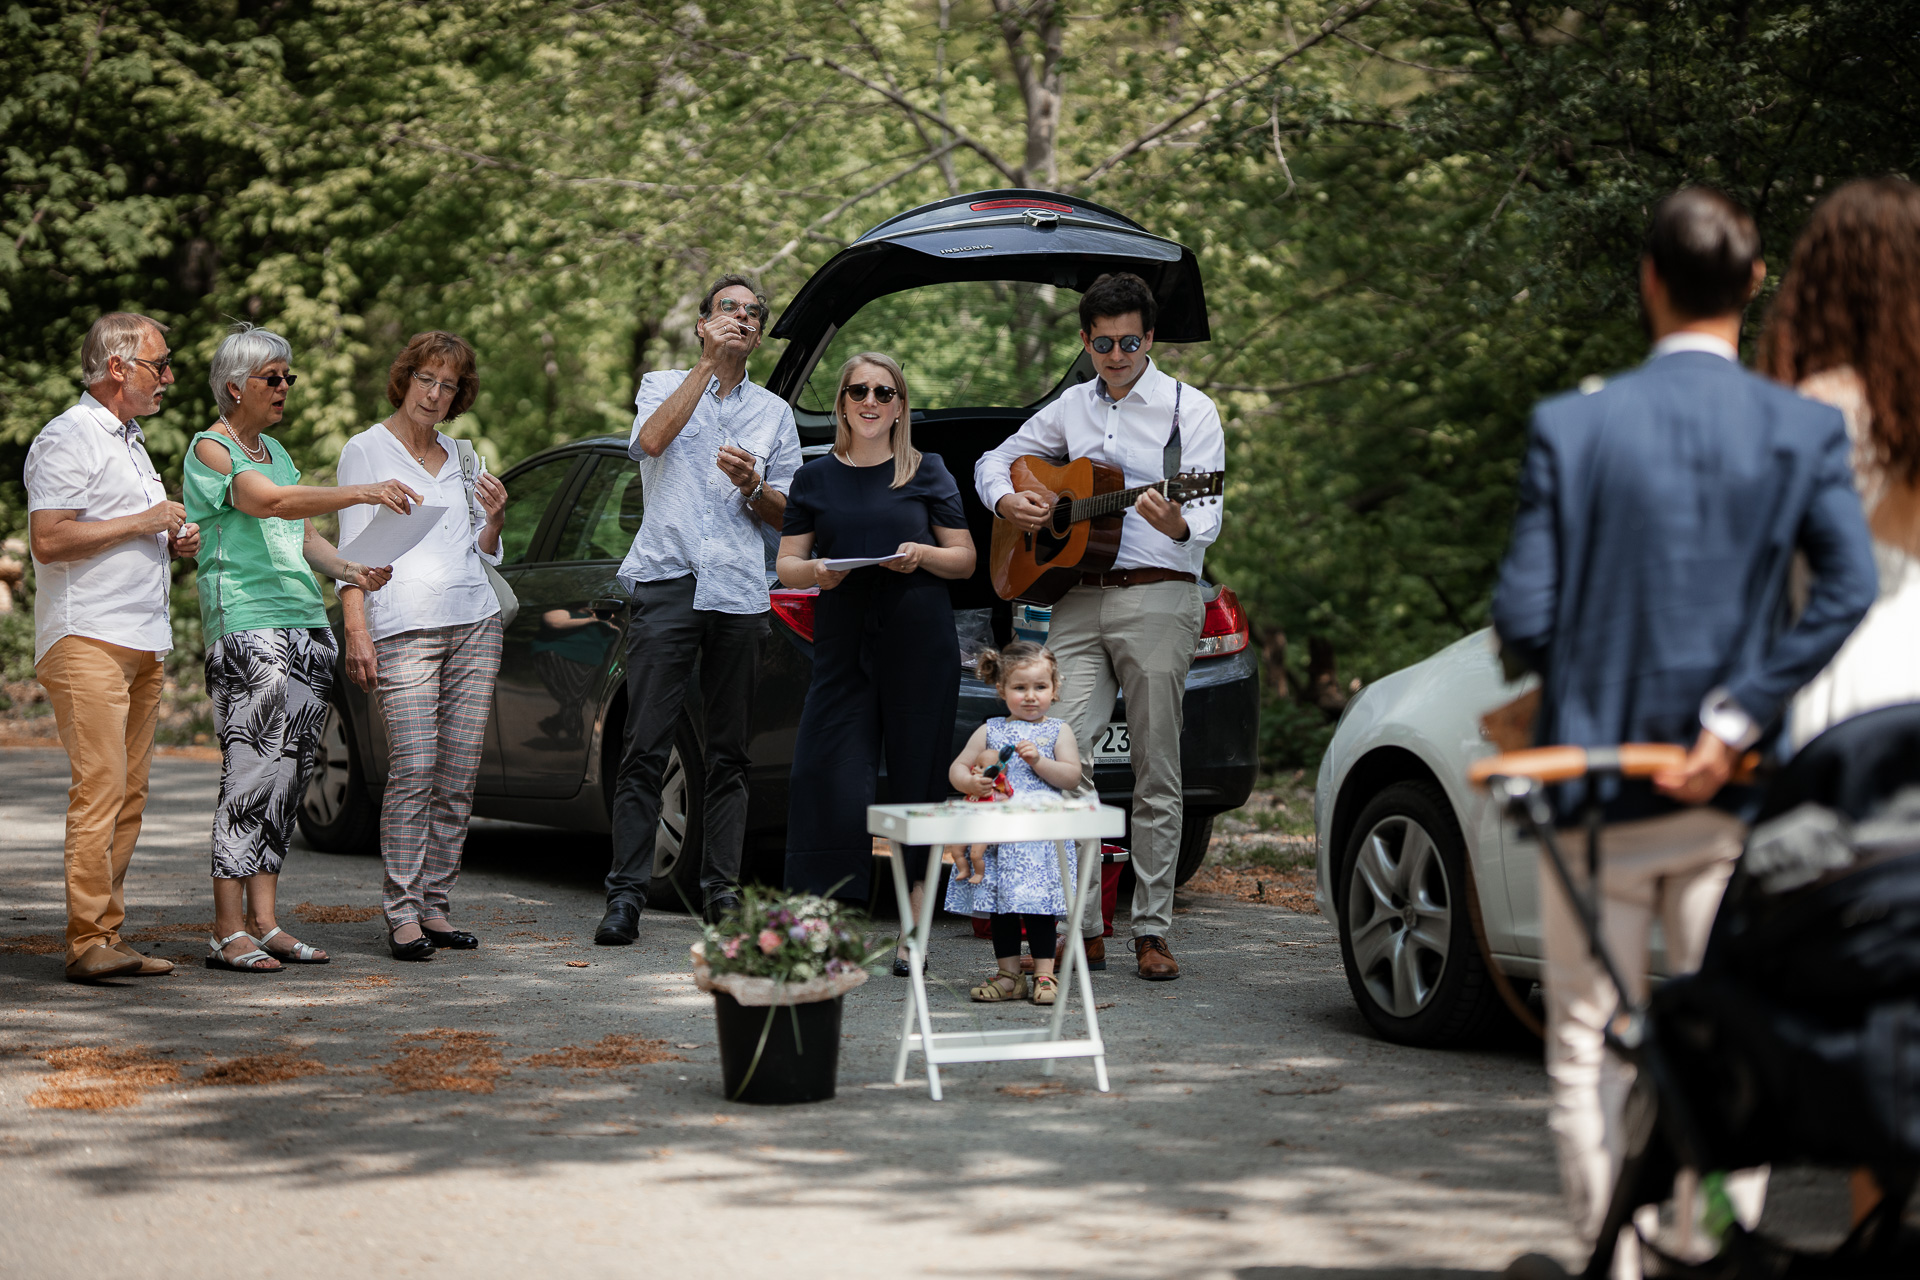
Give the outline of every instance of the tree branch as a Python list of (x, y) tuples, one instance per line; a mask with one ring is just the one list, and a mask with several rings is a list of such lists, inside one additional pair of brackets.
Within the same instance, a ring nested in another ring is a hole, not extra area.
[(1429, 73), (1451, 75), (1470, 75), (1479, 73), (1469, 68), (1442, 68), (1414, 62), (1389, 55), (1378, 49), (1367, 45), (1343, 32), (1335, 32), (1335, 37), (1364, 51), (1374, 57), (1399, 65)]
[(936, 163), (961, 144), (957, 139), (941, 146), (925, 155), (906, 168), (861, 190), (811, 222), (767, 260), (750, 268), (747, 274), (757, 277), (762, 276), (774, 266), (795, 252), (804, 239), (815, 236), (817, 229), (851, 208), (908, 177), (928, 165)]
[(1381, 359), (1367, 362), (1321, 377), (1272, 386), (1208, 382), (1200, 384), (1198, 389), (1264, 394), (1272, 398), (1280, 398), (1300, 391), (1333, 384), (1372, 373), (1410, 359), (1425, 350), (1449, 340), (1463, 331), (1465, 325), (1455, 325), (1425, 341)]
[(929, 110), (914, 103), (902, 93), (892, 89), (831, 58), (798, 54), (786, 57), (785, 62), (815, 62), (849, 79), (870, 91), (937, 125), (948, 133), (957, 145), (973, 152), (1013, 184), (1019, 185), (1018, 174), (990, 148), (954, 124), (942, 113)]

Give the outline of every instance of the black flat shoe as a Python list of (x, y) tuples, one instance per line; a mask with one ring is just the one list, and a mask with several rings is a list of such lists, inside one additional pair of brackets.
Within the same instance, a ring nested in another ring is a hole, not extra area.
[(602, 946), (623, 946), (632, 944), (637, 937), (640, 908), (636, 903), (622, 900), (610, 904), (594, 935), (594, 944)]
[(461, 930), (435, 930), (422, 927), (422, 934), (436, 949), (476, 949), (479, 944), (478, 938), (471, 933)]
[[(900, 977), (908, 977), (912, 975), (909, 960), (896, 956), (893, 961), (891, 971), (893, 976)], [(930, 959), (923, 962), (923, 974), (931, 971)]]
[(391, 955), (397, 961), (427, 961), (433, 959), (436, 946), (424, 935), (417, 939), (404, 943), (397, 942), (390, 931), (388, 940)]
[(728, 891), (721, 891), (708, 899), (703, 912), (705, 923), (717, 925), (729, 912), (737, 911), (741, 905), (741, 899), (735, 894)]

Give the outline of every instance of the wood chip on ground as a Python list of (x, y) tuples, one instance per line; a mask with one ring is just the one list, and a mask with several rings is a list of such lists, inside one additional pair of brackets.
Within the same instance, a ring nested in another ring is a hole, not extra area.
[(211, 1065), (204, 1070), (196, 1082), (201, 1085), (255, 1085), (281, 1082), (326, 1072), (326, 1065), (314, 1059), (299, 1057), (294, 1051), (244, 1056)]
[(687, 1061), (681, 1055), (667, 1051), (668, 1041), (646, 1039), (632, 1034), (610, 1034), (591, 1046), (565, 1046), (553, 1051), (535, 1054), (516, 1061), (516, 1065), (539, 1068), (556, 1067), (577, 1070), (602, 1070), (672, 1061)]
[(404, 1046), (397, 1058), (380, 1069), (389, 1081), (393, 1092), (444, 1091), (494, 1093), (496, 1079), (507, 1073), (499, 1049), (492, 1045), (490, 1034), (440, 1028), (421, 1033), (395, 1036), (396, 1047)]
[(1315, 878), (1310, 872), (1280, 871), (1260, 867), (1236, 868), (1205, 865), (1182, 887), (1185, 893), (1224, 895), (1244, 901), (1283, 906), (1301, 914), (1315, 914), (1319, 910), (1314, 898)]
[(103, 1110), (136, 1105), (147, 1090), (179, 1081), (180, 1065), (150, 1055), (143, 1044), (120, 1049), (97, 1046), (78, 1046), (52, 1050), (39, 1055), (54, 1069), (45, 1086), (29, 1095), (27, 1100), (30, 1107), (72, 1110)]
[(357, 907), (346, 905), (318, 905), (308, 902), (301, 902), (293, 908), (294, 915), (304, 923), (324, 924), (362, 923), (374, 919), (383, 913), (380, 907)]

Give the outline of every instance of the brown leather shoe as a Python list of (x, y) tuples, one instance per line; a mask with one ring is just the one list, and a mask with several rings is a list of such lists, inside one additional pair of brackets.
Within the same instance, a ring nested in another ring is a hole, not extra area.
[(159, 976), (169, 974), (176, 968), (173, 962), (140, 953), (129, 944), (121, 940), (110, 949), (122, 955), (135, 958), (141, 961), (141, 966), (133, 976)]
[[(1106, 970), (1105, 941), (1103, 936), (1087, 937), (1084, 942), (1089, 971), (1102, 971)], [(1056, 951), (1055, 963), (1057, 971), (1067, 963), (1066, 935), (1062, 935)]]
[(1179, 978), (1179, 968), (1163, 937), (1148, 935), (1133, 939), (1132, 947), (1138, 958), (1137, 976), (1142, 979), (1153, 981), (1173, 980)]
[(104, 945), (96, 945), (65, 966), (65, 976), (68, 981), (78, 983), (91, 983), (115, 976), (131, 976), (143, 966), (143, 959), (137, 955), (130, 957)]

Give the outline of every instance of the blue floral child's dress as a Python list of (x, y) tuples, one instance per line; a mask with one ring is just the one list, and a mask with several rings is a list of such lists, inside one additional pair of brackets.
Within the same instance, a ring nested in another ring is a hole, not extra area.
[[(1067, 906), (1055, 846), (1050, 840), (986, 846), (983, 882), (977, 885), (950, 879), (944, 908), (958, 914), (999, 914), (1066, 915)], [(1036, 723), (998, 716), (987, 722), (986, 746), (997, 750), (1031, 740), (1046, 759), (1055, 759), (1056, 743), (1066, 722), (1051, 717)], [(1060, 794), (1040, 777), (1016, 754), (1008, 760), (1008, 779), (1016, 797), (1038, 793)], [(1069, 875), (1074, 875), (1075, 844), (1068, 842)]]

